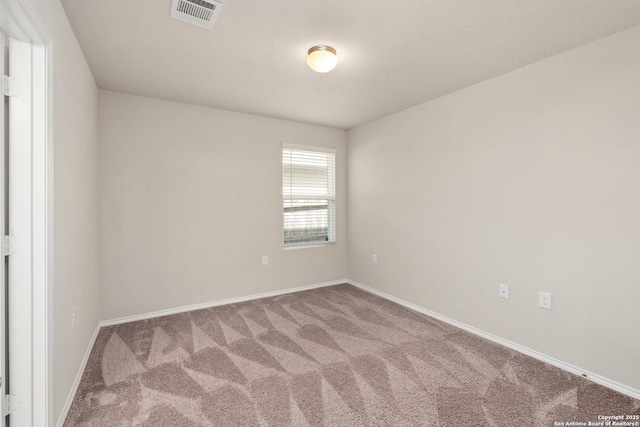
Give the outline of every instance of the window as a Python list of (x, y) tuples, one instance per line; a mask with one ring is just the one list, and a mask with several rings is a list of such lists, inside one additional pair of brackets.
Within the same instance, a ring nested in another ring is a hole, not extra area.
[(283, 211), (284, 225), (283, 242), (284, 246), (296, 246), (335, 243), (335, 150), (322, 148), (288, 145), (284, 144), (283, 149)]

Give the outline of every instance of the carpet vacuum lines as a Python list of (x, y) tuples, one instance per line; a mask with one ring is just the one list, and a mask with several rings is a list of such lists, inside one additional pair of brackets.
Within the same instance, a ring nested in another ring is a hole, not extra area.
[(640, 401), (357, 288), (343, 284), (104, 327), (99, 332), (65, 422), (64, 427), (107, 427), (142, 426), (146, 427), (343, 426), (532, 426), (607, 425), (602, 416), (623, 415), (640, 426)]

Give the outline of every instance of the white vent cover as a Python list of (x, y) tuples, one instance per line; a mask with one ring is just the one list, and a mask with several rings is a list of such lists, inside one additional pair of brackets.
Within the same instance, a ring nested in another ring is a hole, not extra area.
[(210, 29), (212, 28), (222, 8), (223, 4), (216, 1), (208, 0), (173, 0), (171, 15), (173, 18), (205, 28)]

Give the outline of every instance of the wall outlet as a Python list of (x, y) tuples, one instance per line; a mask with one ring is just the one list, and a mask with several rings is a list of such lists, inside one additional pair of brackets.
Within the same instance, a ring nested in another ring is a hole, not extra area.
[(269, 261), (268, 256), (262, 256), (262, 265), (265, 266), (269, 264)]
[(377, 264), (378, 262), (378, 258), (377, 254), (373, 254), (372, 257), (372, 262), (373, 264)]
[(77, 311), (76, 307), (73, 307), (72, 311), (72, 315), (71, 324), (72, 329), (74, 329), (76, 324), (77, 316)]
[(500, 284), (499, 287), (499, 296), (500, 298), (509, 299), (510, 297), (510, 292), (509, 285), (504, 284)]
[(546, 292), (539, 292), (539, 306), (546, 309), (551, 309), (551, 294)]

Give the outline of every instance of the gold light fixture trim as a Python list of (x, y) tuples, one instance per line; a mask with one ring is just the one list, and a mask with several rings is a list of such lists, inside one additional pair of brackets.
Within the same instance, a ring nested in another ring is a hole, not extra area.
[(308, 51), (307, 63), (312, 70), (321, 73), (325, 73), (331, 71), (337, 65), (337, 53), (335, 49), (329, 46), (323, 45), (312, 46)]

